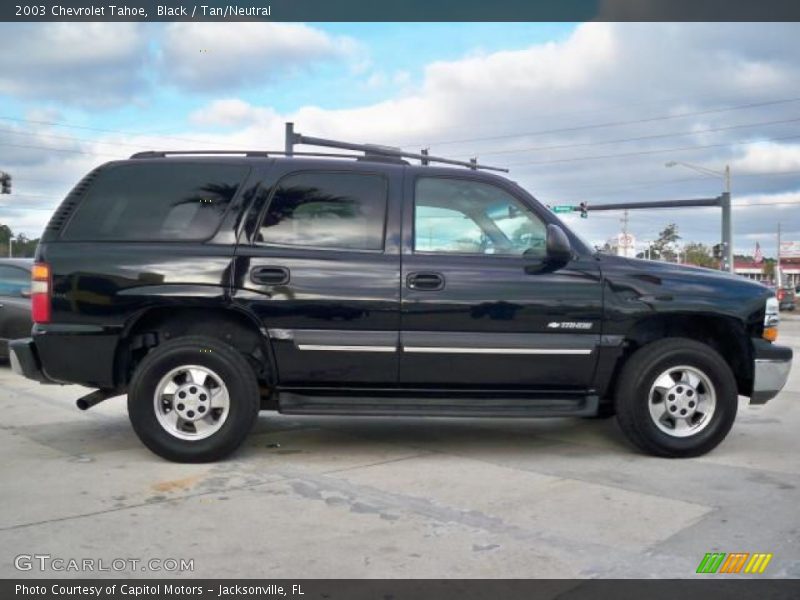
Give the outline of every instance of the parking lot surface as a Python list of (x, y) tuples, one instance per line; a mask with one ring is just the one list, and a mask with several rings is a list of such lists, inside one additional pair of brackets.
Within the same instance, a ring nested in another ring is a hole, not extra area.
[[(751, 409), (742, 398), (736, 425), (726, 441), (708, 456), (684, 461), (641, 456), (626, 443), (614, 420), (545, 419), (526, 420), (294, 417), (263, 413), (245, 446), (226, 462), (203, 465), (172, 465), (142, 447), (129, 426), (123, 397), (110, 400), (84, 413), (75, 409), (74, 400), (86, 392), (80, 387), (39, 386), (0, 366), (0, 478), (0, 577), (166, 576), (319, 578), (468, 577), (691, 577), (706, 552), (769, 552), (775, 555), (763, 576), (800, 578), (800, 317), (784, 316), (779, 342), (795, 347), (795, 367), (785, 391), (765, 406)], [(193, 559), (194, 572), (171, 573), (127, 567), (118, 572), (17, 571), (14, 557), (35, 554), (67, 559), (175, 559)]]

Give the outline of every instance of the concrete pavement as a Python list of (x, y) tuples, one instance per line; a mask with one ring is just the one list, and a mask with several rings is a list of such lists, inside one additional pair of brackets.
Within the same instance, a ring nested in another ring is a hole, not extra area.
[[(570, 419), (516, 420), (285, 417), (264, 412), (244, 448), (228, 461), (209, 465), (177, 465), (159, 459), (141, 445), (129, 426), (123, 399), (110, 400), (83, 414), (73, 406), (81, 388), (42, 386), (19, 377), (3, 366), (0, 370), (0, 478), (0, 577), (89, 576), (93, 573), (15, 570), (14, 558), (21, 554), (44, 554), (67, 559), (194, 559), (194, 571), (174, 574), (204, 577), (514, 577), (690, 577), (706, 552), (770, 552), (775, 555), (764, 576), (800, 578), (800, 367), (795, 367), (786, 390), (763, 408), (749, 408), (743, 398), (735, 427), (725, 443), (704, 458), (668, 461), (640, 455), (626, 443), (614, 420), (598, 421)], [(800, 317), (785, 316), (780, 338), (800, 355)], [(98, 575), (162, 576), (174, 573), (142, 571), (139, 566)]]

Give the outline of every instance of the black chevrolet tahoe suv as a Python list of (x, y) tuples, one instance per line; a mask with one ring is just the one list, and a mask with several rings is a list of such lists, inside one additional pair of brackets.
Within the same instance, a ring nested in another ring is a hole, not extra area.
[(33, 337), (11, 342), (13, 370), (43, 383), (74, 383), (97, 389), (77, 401), (81, 409), (125, 393), (132, 426), (146, 447), (171, 460), (193, 462), (217, 460), (239, 447), (262, 409), (289, 414), (532, 417), (616, 415), (623, 431), (639, 449), (666, 458), (705, 454), (721, 442), (735, 421), (739, 394), (760, 405), (778, 394), (788, 378), (793, 351), (774, 344), (779, 310), (773, 293), (762, 285), (716, 271), (611, 256), (594, 251), (521, 187), (470, 162), (464, 168), (432, 166), (439, 159), (383, 148), (320, 140), (315, 143), (357, 151), (346, 155), (294, 152), (294, 144), (316, 140), (292, 133), (285, 153), (146, 152), (99, 166), (76, 185), (51, 218), (38, 247), (32, 275)]

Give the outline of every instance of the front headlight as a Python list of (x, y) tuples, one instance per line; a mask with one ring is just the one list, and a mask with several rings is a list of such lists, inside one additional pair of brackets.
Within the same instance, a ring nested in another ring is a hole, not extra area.
[(778, 336), (778, 328), (780, 320), (779, 311), (779, 303), (776, 297), (772, 297), (766, 300), (764, 327), (762, 337), (770, 342), (774, 342)]

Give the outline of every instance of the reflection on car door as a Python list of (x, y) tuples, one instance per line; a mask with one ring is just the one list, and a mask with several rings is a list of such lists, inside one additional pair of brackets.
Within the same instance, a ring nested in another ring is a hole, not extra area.
[(592, 258), (577, 258), (558, 270), (525, 271), (527, 267), (544, 259), (546, 223), (529, 204), (500, 186), (466, 177), (460, 180), (449, 177), (417, 177), (406, 183), (402, 272), (400, 383), (407, 386), (457, 388), (584, 389), (590, 386), (596, 364), (602, 313), (602, 293), (597, 265)]
[(248, 306), (261, 319), (270, 336), (281, 386), (312, 387), (347, 384), (356, 385), (396, 385), (398, 364), (400, 263), (398, 242), (385, 242), (386, 221), (392, 221), (392, 230), (398, 230), (401, 176), (393, 178), (369, 165), (360, 170), (334, 171), (311, 170), (287, 172), (271, 171), (263, 189), (272, 190), (251, 233), (251, 244), (240, 244), (237, 250), (234, 300)]

